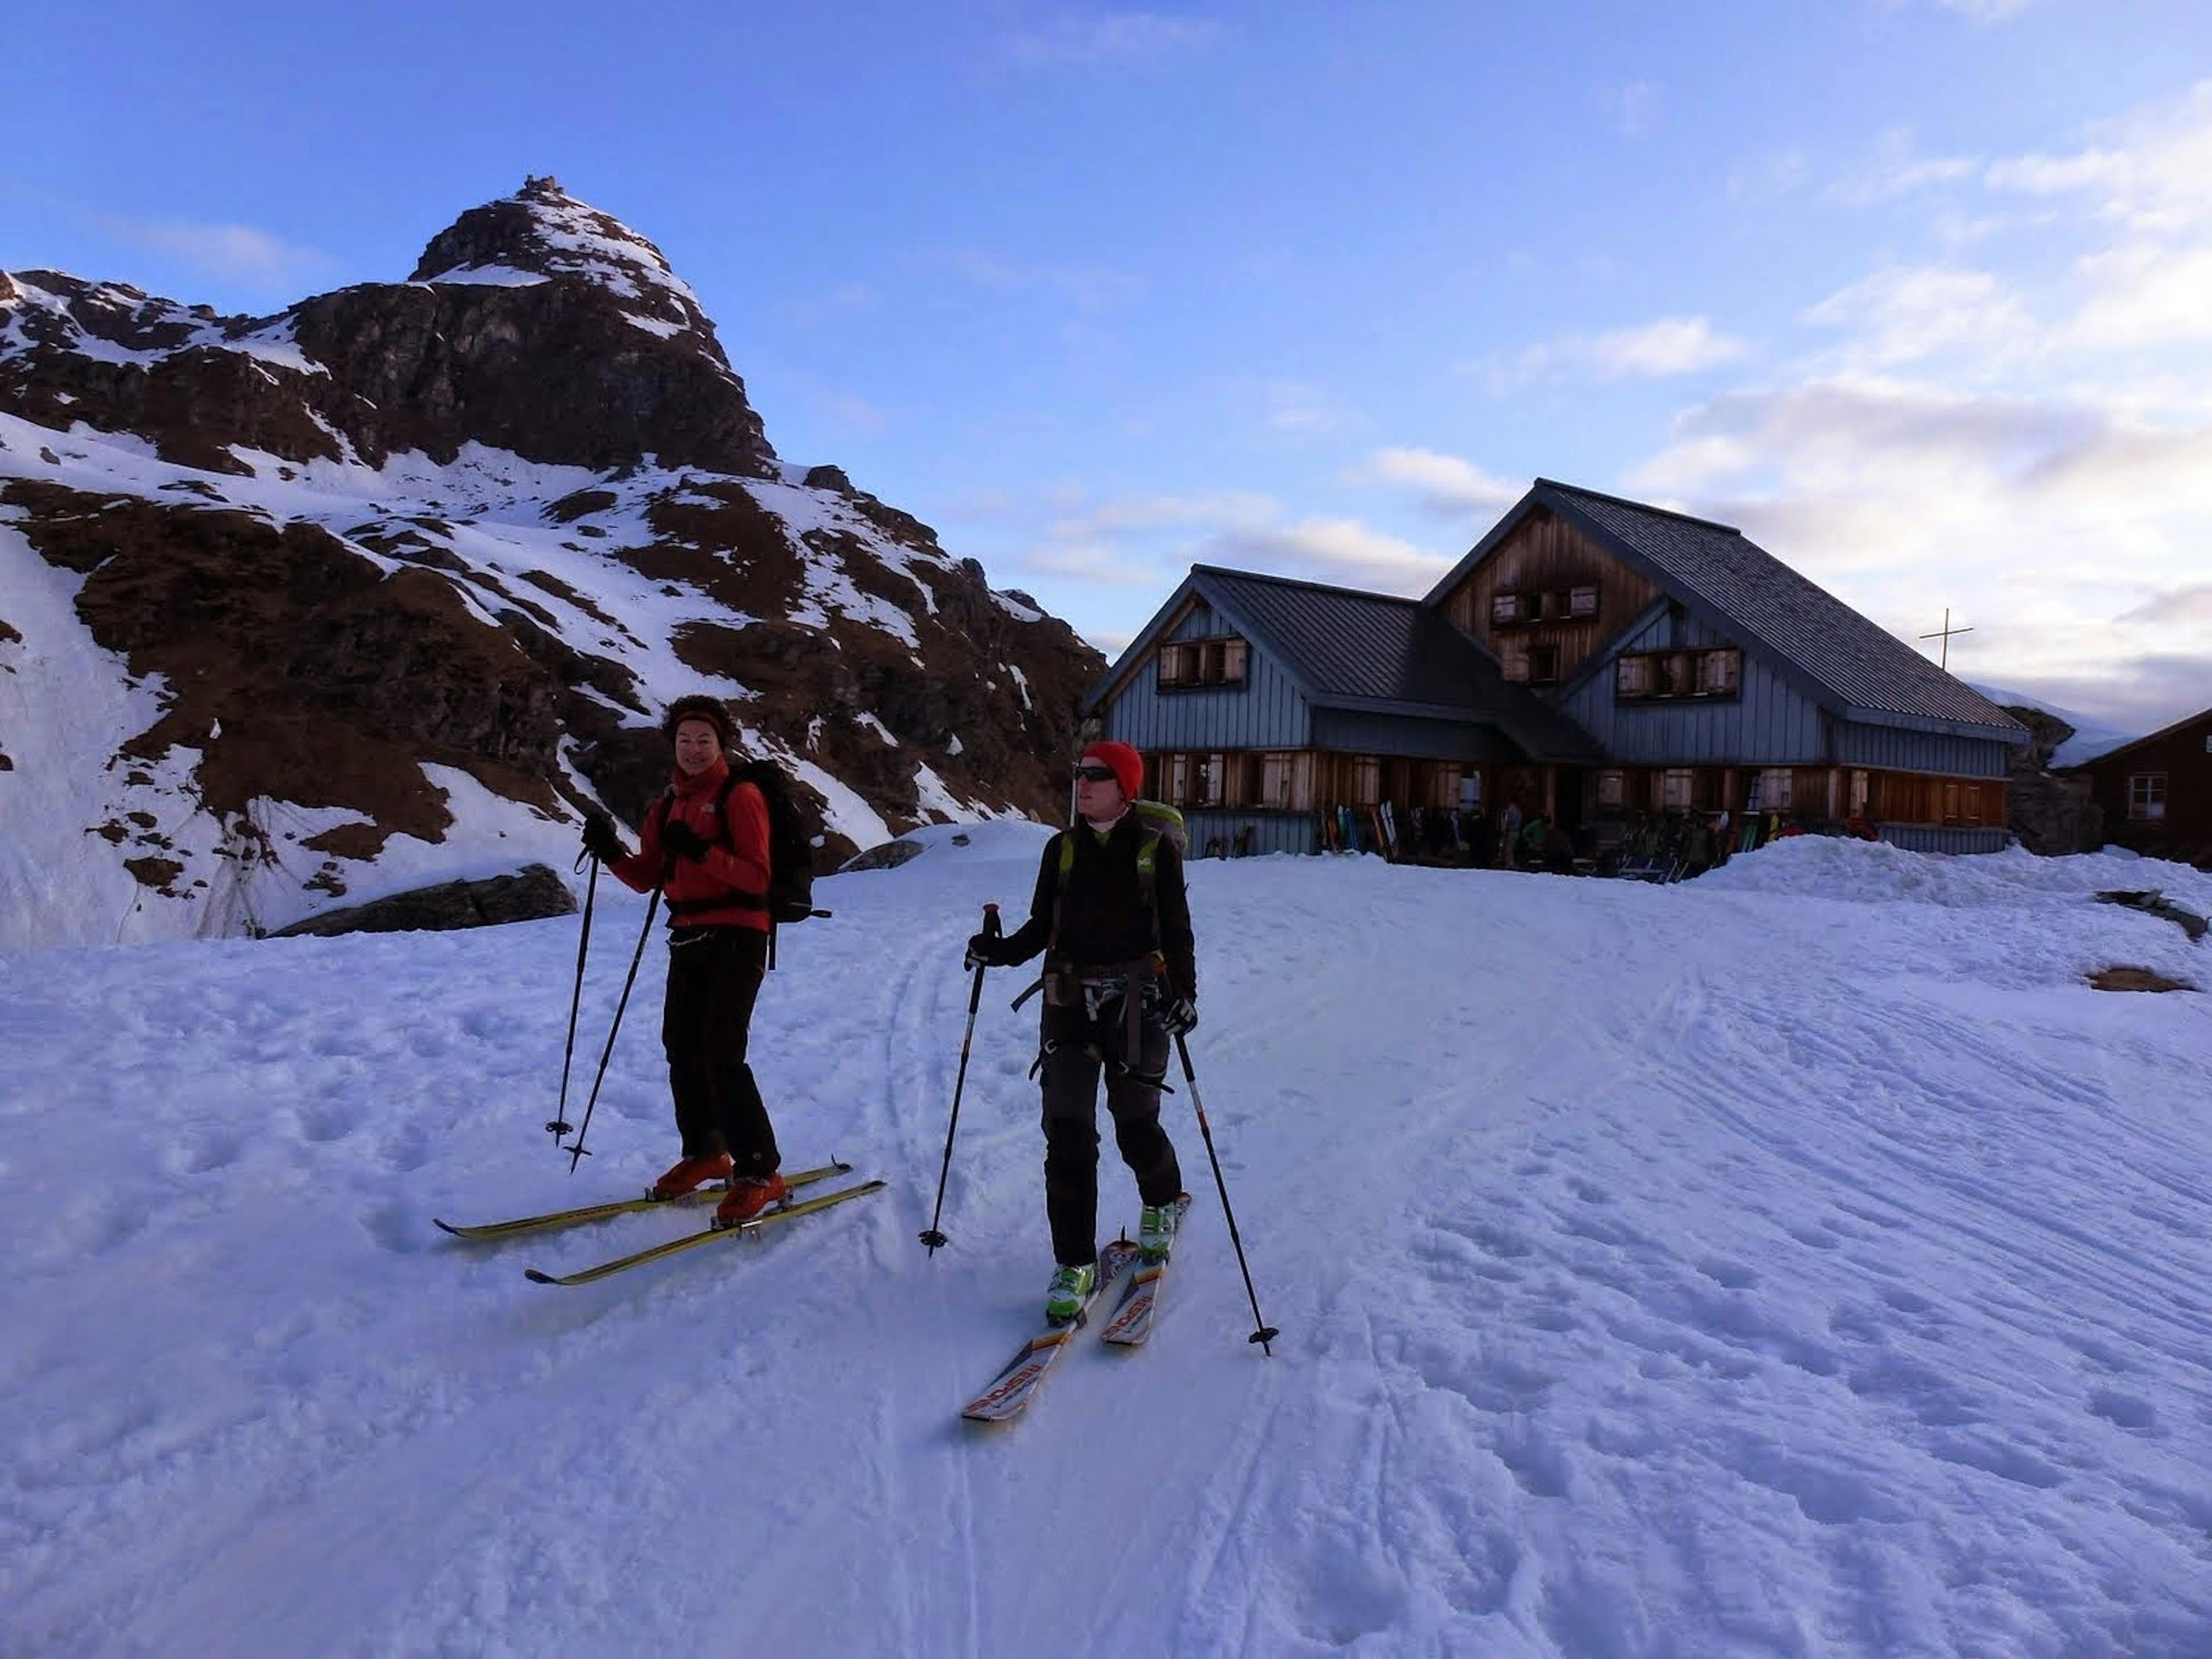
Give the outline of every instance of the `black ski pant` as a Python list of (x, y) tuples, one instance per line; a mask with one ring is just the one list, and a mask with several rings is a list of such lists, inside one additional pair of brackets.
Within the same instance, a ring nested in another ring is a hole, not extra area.
[(1097, 1259), (1097, 1169), (1101, 1140), (1095, 1110), (1102, 1071), (1118, 1151), (1135, 1177), (1140, 1200), (1146, 1205), (1167, 1205), (1181, 1194), (1182, 1182), (1176, 1154), (1160, 1122), (1161, 1079), (1168, 1060), (1170, 1042), (1157, 1006), (1146, 1005), (1139, 1019), (1139, 1053), (1132, 1067), (1121, 1065), (1127, 1030), (1123, 1002), (1118, 997), (1104, 1003), (1094, 1022), (1082, 1007), (1046, 1006), (1042, 1019), (1042, 1086), (1046, 1200), (1055, 1261), (1063, 1265), (1088, 1265)]
[(738, 1176), (765, 1176), (779, 1169), (780, 1156), (770, 1121), (747, 1059), (750, 1022), (766, 968), (767, 935), (746, 927), (719, 927), (672, 930), (662, 1031), (677, 1124), (686, 1158), (730, 1153)]

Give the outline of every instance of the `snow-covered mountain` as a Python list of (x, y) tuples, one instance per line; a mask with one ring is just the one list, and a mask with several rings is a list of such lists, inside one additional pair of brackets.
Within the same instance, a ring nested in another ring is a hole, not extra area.
[(2048, 717), (2068, 728), (2065, 735), (2032, 721), (2030, 729), (2057, 739), (2044, 763), (2051, 768), (2063, 768), (2081, 764), (2145, 734), (2142, 732), (2124, 730), (2029, 694), (1988, 685), (1976, 685), (1972, 689), (2016, 714), (2023, 709)]
[[(13, 1656), (618, 1656), (765, 1646), (783, 1656), (1250, 1656), (1254, 1659), (2201, 1659), (2212, 1650), (2212, 1023), (2205, 994), (2106, 995), (2082, 976), (2124, 963), (2212, 989), (2212, 943), (2093, 894), (2149, 879), (2133, 857), (1925, 856), (1843, 839), (1787, 839), (1677, 887), (1388, 866), (1373, 858), (1206, 860), (1190, 872), (1204, 1018), (1189, 1046), (1273, 1355), (1247, 1343), (1254, 1319), (1182, 1077), (1164, 1114), (1196, 1199), (1150, 1346), (1123, 1356), (1083, 1334), (1022, 1422), (970, 1432), (955, 1413), (1031, 1328), (1052, 1261), (1041, 1200), (1033, 1009), (1006, 1006), (1018, 975), (994, 974), (975, 1029), (941, 1222), (951, 1248), (924, 1254), (969, 1001), (960, 951), (983, 902), (1025, 899), (1044, 831), (923, 830), (912, 862), (824, 883), (834, 920), (793, 931), (753, 1024), (752, 1054), (792, 1168), (840, 1154), (888, 1189), (787, 1227), (572, 1290), (529, 1284), (687, 1232), (698, 1212), (641, 1214), (502, 1245), (463, 1245), (434, 1229), (635, 1194), (674, 1156), (655, 1020), (665, 953), (648, 951), (579, 1172), (550, 1143), (579, 918), (459, 933), (0, 955), (0, 1067), (9, 1131), (0, 1314), (9, 1410), (0, 1415), (0, 1649)], [(643, 901), (629, 900), (592, 939), (580, 1049), (602, 1040)], [(1109, 1142), (1100, 1185), (1104, 1234), (1134, 1223), (1138, 1197)], [(2163, 864), (2156, 879), (2181, 906), (2212, 912), (2212, 877)]]
[(539, 178), (512, 198), (471, 210), (431, 241), (410, 279), (314, 295), (270, 318), (235, 318), (47, 270), (0, 274), (0, 945), (247, 932), (425, 881), (570, 858), (575, 805), (597, 798), (633, 823), (665, 772), (656, 717), (675, 695), (705, 689), (732, 699), (750, 747), (787, 763), (836, 856), (924, 822), (1050, 812), (1079, 690), (1104, 665), (1069, 629), (943, 549), (927, 526), (859, 489), (838, 469), (780, 461), (696, 297), (649, 240)]

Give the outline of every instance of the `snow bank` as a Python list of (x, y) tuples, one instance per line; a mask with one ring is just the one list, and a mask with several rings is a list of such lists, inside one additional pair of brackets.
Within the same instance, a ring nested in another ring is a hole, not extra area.
[[(1181, 1077), (1165, 1115), (1198, 1200), (1153, 1344), (1128, 1359), (1085, 1341), (1011, 1433), (966, 1434), (952, 1413), (1024, 1333), (1046, 1278), (1030, 1011), (1007, 1010), (1020, 972), (988, 977), (935, 1258), (915, 1241), (929, 1221), (969, 991), (959, 954), (986, 899), (1024, 913), (1042, 832), (1000, 825), (921, 831), (912, 862), (819, 884), (836, 919), (788, 930), (754, 1025), (753, 1058), (791, 1161), (840, 1152), (890, 1189), (822, 1217), (574, 1291), (526, 1283), (676, 1234), (688, 1219), (651, 1213), (501, 1249), (457, 1246), (429, 1218), (485, 1219), (637, 1189), (673, 1156), (655, 1027), (665, 953), (650, 947), (576, 1176), (538, 1127), (556, 1105), (579, 918), (465, 933), (0, 955), (0, 1242), (9, 1411), (0, 1423), (0, 1582), (10, 1653), (623, 1654), (690, 1646), (755, 1606), (792, 1653), (1620, 1656), (2200, 1656), (2212, 1650), (2212, 997), (2100, 995), (2063, 969), (2114, 942), (2173, 969), (2212, 959), (2166, 922), (2083, 902), (2069, 864), (1932, 859), (1838, 843), (1782, 844), (1679, 888), (1278, 858), (1193, 866), (1204, 1020), (1190, 1047), (1265, 1316), (1283, 1334), (1263, 1358)], [(601, 894), (578, 1046), (588, 1060), (613, 1012), (639, 915)], [(1108, 1142), (1103, 1223), (1133, 1223), (1136, 1200)], [(1069, 1563), (1106, 1562), (1071, 1610)]]

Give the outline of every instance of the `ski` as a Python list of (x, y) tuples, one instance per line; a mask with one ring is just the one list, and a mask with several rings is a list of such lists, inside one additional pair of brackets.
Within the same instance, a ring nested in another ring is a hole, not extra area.
[[(718, 1185), (665, 1200), (647, 1196), (602, 1203), (489, 1224), (455, 1224), (434, 1218), (434, 1224), (451, 1235), (470, 1242), (491, 1242), (621, 1215), (720, 1199), (726, 1188)], [(795, 1188), (850, 1171), (852, 1166), (842, 1161), (785, 1176), (787, 1187)]]
[(696, 1247), (749, 1235), (769, 1224), (819, 1211), (882, 1189), (887, 1182), (874, 1178), (861, 1184), (770, 1210), (739, 1225), (725, 1228), (712, 1227), (566, 1275), (552, 1275), (533, 1267), (526, 1269), (526, 1277), (537, 1284), (574, 1285), (589, 1283), (629, 1269), (672, 1256)]
[(1088, 1310), (1137, 1257), (1135, 1244), (1119, 1239), (1101, 1251), (1092, 1295), (1073, 1320), (1058, 1324), (1047, 1321), (994, 1376), (989, 1384), (961, 1410), (965, 1419), (980, 1422), (1003, 1422), (1019, 1415), (1035, 1395), (1049, 1370), (1066, 1349), (1075, 1332), (1085, 1324)]
[[(1143, 1345), (1151, 1333), (1171, 1255), (1157, 1262), (1139, 1261), (1126, 1279), (1121, 1297), (1100, 1333), (1102, 1341), (1127, 1349)], [(1182, 1224), (1194, 1200), (1188, 1193), (1178, 1197), (1176, 1206), (1176, 1237), (1180, 1239)]]

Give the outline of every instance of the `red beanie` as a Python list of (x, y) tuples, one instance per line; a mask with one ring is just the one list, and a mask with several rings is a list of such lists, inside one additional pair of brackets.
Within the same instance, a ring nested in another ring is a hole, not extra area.
[(1132, 803), (1139, 798), (1142, 787), (1143, 760), (1138, 751), (1129, 744), (1116, 741), (1103, 741), (1091, 744), (1082, 754), (1081, 763), (1099, 763), (1112, 769), (1125, 798)]

